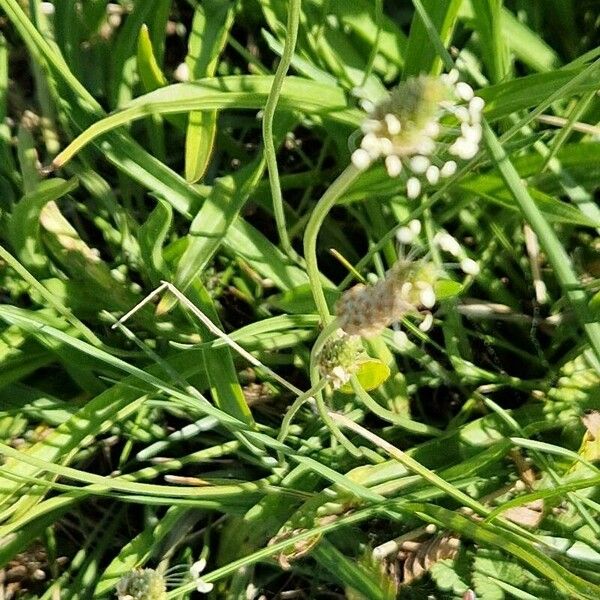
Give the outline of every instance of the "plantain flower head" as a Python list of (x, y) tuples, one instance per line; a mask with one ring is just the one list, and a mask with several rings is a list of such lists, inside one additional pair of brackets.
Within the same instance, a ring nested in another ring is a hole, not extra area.
[(416, 314), (433, 307), (436, 302), (434, 287), (440, 275), (436, 266), (426, 259), (416, 260), (400, 259), (388, 272), (385, 277), (372, 286), (358, 284), (345, 292), (335, 306), (340, 328), (349, 336), (373, 337), (379, 334), (383, 329), (410, 314)]
[(368, 115), (361, 125), (363, 136), (359, 147), (352, 153), (352, 162), (358, 169), (365, 169), (378, 159), (383, 158), (389, 177), (397, 177), (405, 173), (407, 198), (419, 197), (423, 185), (435, 185), (441, 178), (453, 176), (457, 169), (456, 159), (469, 160), (477, 154), (482, 135), (481, 118), (484, 102), (467, 83), (458, 81), (458, 72), (453, 69), (450, 73), (437, 77), (426, 75), (410, 78), (400, 84), (370, 110)]
[(166, 600), (167, 596), (165, 580), (158, 572), (152, 569), (148, 568), (143, 569), (137, 568), (128, 573), (119, 580), (116, 587), (117, 596), (118, 600)]
[(359, 364), (359, 359), (363, 351), (361, 340), (357, 335), (347, 335), (342, 329), (338, 329), (326, 342), (318, 357), (318, 367), (322, 376), (327, 378), (334, 389), (338, 389), (348, 382), (353, 374), (357, 371)]

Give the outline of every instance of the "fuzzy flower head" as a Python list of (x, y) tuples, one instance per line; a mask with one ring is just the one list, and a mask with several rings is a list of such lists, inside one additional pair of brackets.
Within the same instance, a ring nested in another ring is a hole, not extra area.
[(334, 389), (338, 389), (348, 382), (353, 374), (357, 371), (360, 363), (360, 358), (363, 352), (362, 344), (360, 338), (355, 335), (348, 335), (339, 328), (336, 333), (329, 338), (325, 344), (318, 357), (318, 367), (322, 376), (328, 379)]
[(200, 575), (206, 566), (206, 560), (202, 558), (188, 567), (183, 564), (177, 564), (171, 567), (161, 574), (151, 568), (137, 568), (128, 573), (119, 580), (116, 587), (116, 591), (118, 600), (167, 600), (167, 588), (183, 585), (190, 582), (194, 583), (198, 592), (208, 594), (213, 588), (213, 584), (203, 580)]
[(336, 305), (336, 311), (340, 328), (350, 336), (372, 337), (378, 335), (386, 327), (408, 315), (426, 311), (435, 305), (436, 299), (434, 288), (440, 274), (435, 265), (426, 259), (412, 260), (407, 258), (399, 260), (385, 276), (374, 285), (370, 286), (359, 284), (345, 292)]
[(118, 600), (166, 600), (167, 596), (165, 579), (156, 571), (149, 568), (143, 569), (139, 568), (131, 571), (121, 578), (117, 584), (116, 589)]
[(437, 77), (423, 75), (405, 80), (372, 108), (361, 126), (363, 136), (359, 148), (352, 153), (352, 162), (358, 169), (365, 169), (380, 158), (384, 158), (386, 169), (390, 177), (397, 177), (405, 173), (407, 198), (418, 198), (423, 185), (435, 185), (441, 178), (453, 176), (457, 169), (456, 159), (469, 160), (477, 154), (482, 133), (481, 118), (484, 102), (480, 97), (475, 96), (473, 90), (467, 83), (458, 81), (458, 72), (453, 69), (450, 73)]

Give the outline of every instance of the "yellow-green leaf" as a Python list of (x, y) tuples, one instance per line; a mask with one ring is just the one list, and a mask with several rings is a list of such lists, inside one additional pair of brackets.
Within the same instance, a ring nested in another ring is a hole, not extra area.
[(440, 300), (448, 299), (457, 295), (462, 291), (462, 285), (455, 281), (448, 279), (440, 279), (435, 283), (434, 288), (435, 294), (437, 299)]
[(149, 33), (148, 27), (144, 24), (140, 29), (137, 47), (137, 65), (139, 77), (145, 92), (149, 92), (167, 85), (167, 80), (159, 66), (154, 53)]
[[(390, 370), (388, 366), (380, 360), (372, 358), (367, 358), (360, 361), (356, 375), (360, 383), (364, 390), (369, 391), (378, 387), (390, 376)], [(340, 388), (340, 392), (349, 394), (353, 392), (351, 383), (347, 383)]]

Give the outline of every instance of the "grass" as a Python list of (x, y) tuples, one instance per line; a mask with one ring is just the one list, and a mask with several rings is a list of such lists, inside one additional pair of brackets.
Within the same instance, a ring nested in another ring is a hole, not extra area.
[[(62, 600), (115, 598), (119, 580), (143, 566), (166, 580), (168, 590), (142, 599), (339, 597), (374, 600), (394, 598), (597, 598), (600, 592), (600, 449), (600, 334), (599, 315), (600, 51), (594, 2), (415, 0), (411, 3), (324, 0), (134, 1), (117, 4), (0, 0), (0, 598)], [(475, 157), (459, 162), (458, 171), (408, 200), (404, 180), (389, 177), (381, 160), (361, 171), (352, 164), (366, 101), (377, 102), (396, 84), (422, 72), (437, 76), (455, 67), (485, 101), (482, 143)], [(431, 329), (420, 328), (422, 307), (362, 343), (363, 353), (347, 365), (354, 376), (335, 391), (321, 360), (341, 321), (334, 304), (356, 282), (378, 282), (407, 253), (442, 270)], [(396, 235), (417, 218), (423, 226), (412, 250), (399, 246)], [(444, 231), (459, 242), (454, 257), (435, 244)], [(207, 561), (200, 588), (188, 569), (201, 558)], [(475, 260), (479, 271), (463, 272), (456, 263)]]

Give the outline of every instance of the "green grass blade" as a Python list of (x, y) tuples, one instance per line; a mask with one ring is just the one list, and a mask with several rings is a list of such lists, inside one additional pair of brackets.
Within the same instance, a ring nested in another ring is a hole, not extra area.
[[(186, 62), (192, 81), (214, 75), (217, 67), (218, 58), (224, 47), (234, 19), (234, 4), (214, 0), (197, 5), (193, 20)], [(213, 149), (217, 125), (217, 111), (190, 112), (185, 141), (185, 177), (187, 181), (195, 182), (201, 179), (206, 171)]]
[(597, 358), (600, 359), (600, 323), (592, 322), (587, 305), (588, 300), (572, 267), (570, 258), (564, 249), (556, 234), (535, 203), (490, 127), (486, 124), (484, 128), (484, 139), (493, 160), (497, 168), (531, 228), (535, 232), (562, 287), (565, 295), (569, 300), (580, 323)]
[[(439, 74), (444, 67), (438, 49), (432, 45), (432, 39), (437, 39), (444, 47), (448, 45), (452, 38), (462, 0), (414, 0), (413, 4), (416, 9), (412, 22), (407, 45), (404, 68), (404, 78), (417, 75), (423, 72), (435, 74)], [(424, 22), (422, 18), (423, 13), (428, 16), (428, 20)], [(434, 31), (429, 31), (430, 27), (434, 27)]]

